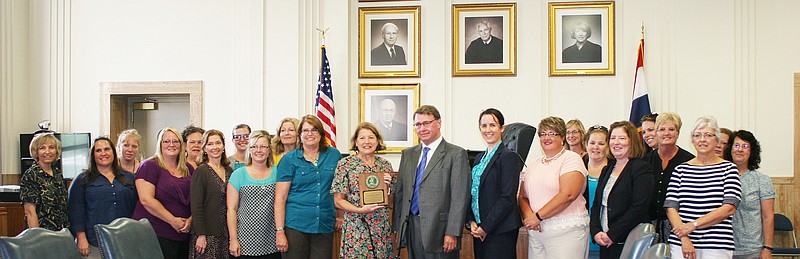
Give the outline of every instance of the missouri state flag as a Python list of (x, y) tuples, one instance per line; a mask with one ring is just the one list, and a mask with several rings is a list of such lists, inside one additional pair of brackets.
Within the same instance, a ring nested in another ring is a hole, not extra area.
[(641, 39), (638, 48), (638, 56), (635, 75), (633, 91), (633, 96), (630, 115), (629, 119), (637, 128), (641, 128), (641, 118), (646, 115), (651, 114), (650, 104), (648, 96), (647, 87), (644, 70), (643, 71), (644, 45), (644, 39)]

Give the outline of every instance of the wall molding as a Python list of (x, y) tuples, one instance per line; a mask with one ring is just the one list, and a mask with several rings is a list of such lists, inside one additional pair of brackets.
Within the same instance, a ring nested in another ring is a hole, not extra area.
[(740, 128), (756, 129), (755, 117), (758, 107), (756, 104), (756, 71), (755, 67), (756, 57), (756, 34), (755, 30), (756, 12), (756, 1), (752, 0), (738, 0), (734, 2), (734, 41), (734, 74), (734, 100), (736, 104), (734, 107), (734, 127)]

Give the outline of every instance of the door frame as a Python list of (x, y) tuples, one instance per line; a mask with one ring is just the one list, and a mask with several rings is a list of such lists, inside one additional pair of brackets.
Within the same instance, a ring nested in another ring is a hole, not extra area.
[(100, 135), (111, 135), (111, 96), (126, 95), (136, 96), (145, 95), (175, 95), (180, 94), (184, 95), (189, 94), (189, 121), (191, 125), (196, 125), (202, 128), (203, 109), (202, 111), (203, 81), (153, 81), (149, 82), (100, 82)]

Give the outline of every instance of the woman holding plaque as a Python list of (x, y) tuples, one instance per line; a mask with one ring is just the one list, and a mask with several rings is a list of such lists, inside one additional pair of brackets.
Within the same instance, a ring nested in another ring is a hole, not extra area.
[(354, 134), (351, 139), (351, 149), (357, 153), (340, 160), (336, 169), (330, 193), (334, 194), (334, 203), (336, 207), (345, 211), (342, 239), (339, 257), (344, 258), (391, 258), (392, 250), (392, 243), (390, 233), (390, 217), (389, 210), (385, 205), (388, 201), (381, 204), (370, 204), (362, 205), (359, 175), (373, 173), (382, 173), (382, 179), (387, 185), (391, 185), (395, 179), (391, 174), (392, 166), (386, 159), (375, 156), (375, 152), (386, 148), (379, 130), (371, 123), (365, 122), (358, 125)]
[(502, 142), (502, 133), (504, 129), (504, 117), (500, 111), (491, 107), (483, 111), (479, 117), (479, 128), (483, 139), (487, 145), (487, 149), (476, 157), (472, 170), (471, 198), (470, 209), (467, 215), (468, 227), (473, 238), (474, 258), (495, 258), (501, 254), (505, 254), (504, 258), (516, 258), (516, 252), (517, 239), (521, 222), (516, 196), (519, 184), (519, 176), (523, 166), (523, 162), (520, 156), (505, 146)]

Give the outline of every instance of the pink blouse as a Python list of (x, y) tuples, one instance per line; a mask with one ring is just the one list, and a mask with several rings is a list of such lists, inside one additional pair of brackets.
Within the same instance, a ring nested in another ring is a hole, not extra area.
[[(542, 158), (536, 159), (529, 162), (527, 169), (524, 173), (523, 182), (523, 186), (531, 207), (534, 212), (538, 211), (556, 195), (559, 191), (560, 176), (564, 174), (577, 171), (585, 177), (589, 174), (581, 158), (577, 153), (567, 150), (561, 156), (545, 165)], [(585, 225), (588, 225), (589, 220), (588, 213), (585, 206), (586, 201), (582, 195), (578, 195), (578, 197), (562, 211), (556, 215), (546, 219), (540, 224), (545, 228), (562, 228)], [(586, 186), (581, 186), (581, 194)]]

